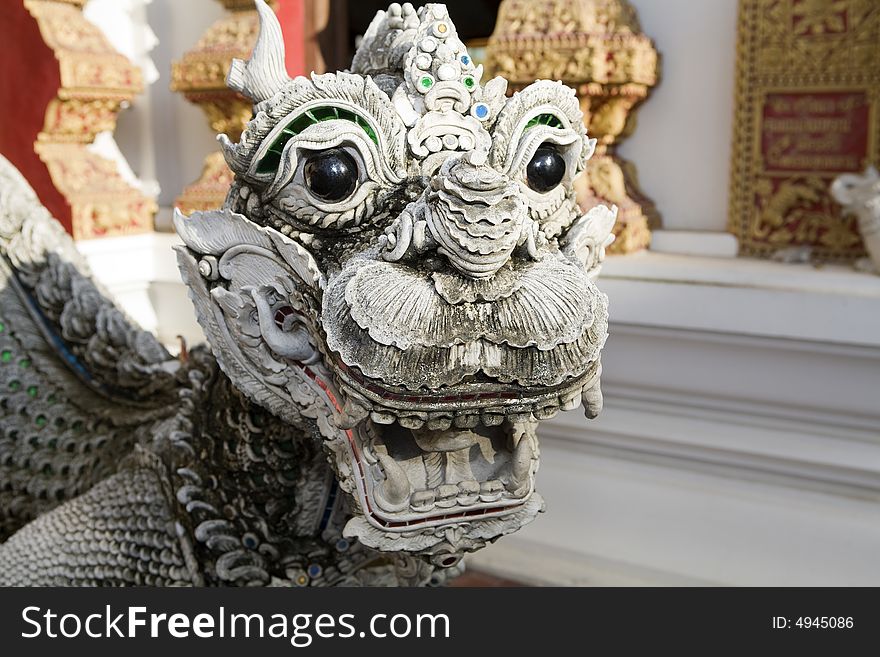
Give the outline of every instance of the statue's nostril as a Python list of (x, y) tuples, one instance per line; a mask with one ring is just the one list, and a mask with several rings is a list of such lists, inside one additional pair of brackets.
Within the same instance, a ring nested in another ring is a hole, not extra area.
[(292, 307), (288, 306), (283, 306), (275, 310), (273, 320), (274, 318), (275, 323), (280, 329), (284, 329), (285, 321), (289, 317), (293, 315), (294, 311)]

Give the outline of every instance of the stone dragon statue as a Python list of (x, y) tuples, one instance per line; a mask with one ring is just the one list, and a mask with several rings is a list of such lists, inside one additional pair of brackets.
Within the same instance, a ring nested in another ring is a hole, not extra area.
[(172, 358), (152, 335), (136, 328), (92, 282), (71, 241), (8, 162), (0, 159), (0, 413), (0, 585), (416, 585), (439, 583), (461, 571), (461, 557), (529, 523), (544, 506), (534, 486), (539, 454), (537, 423), (582, 403), (590, 419), (601, 410), (600, 353), (607, 336), (607, 299), (594, 284), (617, 212), (600, 205), (581, 216), (572, 187), (593, 151), (573, 89), (541, 80), (509, 98), (501, 77), (481, 85), (481, 67), (474, 66), (443, 5), (395, 5), (376, 15), (348, 72), (288, 78), (280, 26), (267, 4), (257, 0), (262, 32), (249, 62), (233, 62), (228, 85), (254, 100), (254, 116), (238, 145), (220, 137), (228, 164), (237, 176), (222, 210), (175, 216), (180, 270), (209, 343)]

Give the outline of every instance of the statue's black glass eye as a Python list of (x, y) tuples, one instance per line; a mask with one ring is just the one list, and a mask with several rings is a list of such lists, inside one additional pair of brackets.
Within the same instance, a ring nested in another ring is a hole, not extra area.
[(308, 158), (303, 169), (305, 183), (313, 195), (328, 202), (336, 202), (344, 200), (354, 192), (358, 181), (358, 167), (356, 161), (349, 153), (342, 149), (330, 149), (325, 151), (312, 154)]
[(557, 186), (562, 180), (566, 171), (566, 161), (554, 146), (548, 143), (543, 143), (536, 151), (528, 165), (526, 171), (528, 184), (533, 190), (542, 193), (549, 191)]

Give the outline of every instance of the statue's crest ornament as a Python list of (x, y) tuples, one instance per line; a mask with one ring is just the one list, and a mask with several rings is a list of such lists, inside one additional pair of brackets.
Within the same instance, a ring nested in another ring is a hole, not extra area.
[(574, 91), (557, 82), (539, 81), (507, 99), (505, 79), (482, 80), (443, 4), (394, 5), (374, 18), (348, 72), (290, 78), (285, 70), (282, 32), (273, 11), (257, 0), (263, 30), (250, 61), (234, 61), (227, 84), (254, 101), (254, 117), (237, 144), (220, 135), (226, 159), (236, 177), (223, 210), (175, 216), (175, 225), (186, 245), (179, 250), (179, 264), (216, 358), (233, 383), (253, 401), (294, 426), (318, 431), (342, 490), (351, 498), (345, 535), (378, 550), (420, 554), (442, 567), (531, 521), (544, 505), (534, 486), (538, 457), (537, 422), (583, 403), (589, 418), (600, 412), (600, 352), (607, 335), (607, 299), (594, 284), (617, 211), (600, 205), (581, 217), (572, 186), (596, 146), (586, 135)]

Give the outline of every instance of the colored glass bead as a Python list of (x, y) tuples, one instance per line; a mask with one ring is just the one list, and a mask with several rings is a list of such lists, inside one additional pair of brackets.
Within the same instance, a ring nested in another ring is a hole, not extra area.
[(536, 191), (544, 193), (554, 188), (561, 182), (566, 170), (566, 165), (565, 161), (556, 148), (548, 144), (542, 144), (535, 153), (527, 167), (527, 180), (530, 187)]
[(304, 166), (304, 176), (307, 187), (314, 195), (323, 200), (331, 202), (338, 202), (350, 196), (355, 190), (358, 180), (358, 166), (353, 157), (343, 149), (332, 149), (311, 155)]

